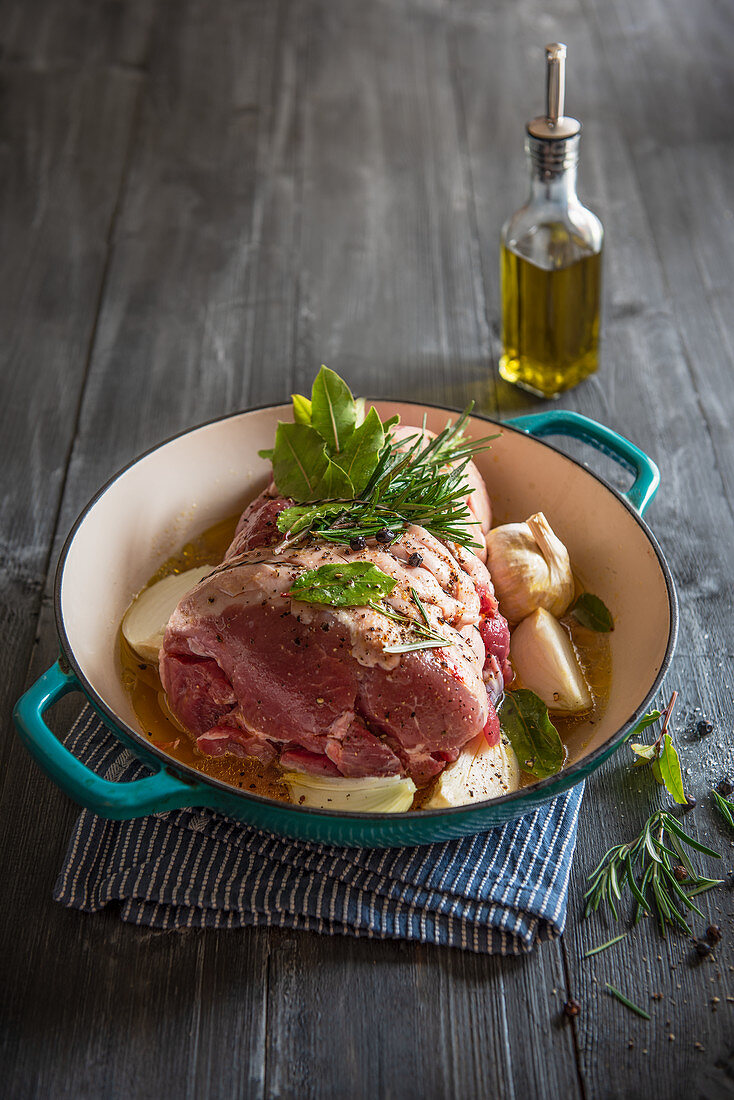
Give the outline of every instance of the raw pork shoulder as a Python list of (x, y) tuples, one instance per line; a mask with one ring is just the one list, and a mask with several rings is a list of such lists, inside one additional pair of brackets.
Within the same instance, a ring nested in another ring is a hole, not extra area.
[[(171, 710), (206, 755), (234, 754), (279, 762), (287, 769), (353, 777), (409, 775), (419, 784), (439, 773), (483, 729), (491, 743), (499, 740), (499, 725), (494, 708), (509, 672), (509, 630), (499, 613), (489, 574), (479, 557), (457, 545), (440, 542), (420, 527), (410, 527), (388, 548), (370, 542), (361, 553), (315, 540), (305, 546), (278, 549), (277, 514), (291, 502), (276, 495), (273, 485), (246, 508), (223, 563), (181, 602), (168, 623), (160, 658), (160, 674)], [(411, 588), (418, 593), (432, 623), (453, 645), (401, 654), (386, 654), (383, 647), (411, 640), (405, 628), (369, 608), (335, 608), (294, 601), (288, 594), (296, 576), (323, 563), (370, 561), (398, 582), (387, 600), (395, 610), (416, 617)], [(413, 553), (420, 553), (423, 564), (412, 568), (407, 561)]]

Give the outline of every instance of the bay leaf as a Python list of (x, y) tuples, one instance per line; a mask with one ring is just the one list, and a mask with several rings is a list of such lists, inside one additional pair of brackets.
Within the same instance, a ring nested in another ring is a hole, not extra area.
[(596, 632), (606, 633), (613, 631), (614, 627), (612, 615), (601, 599), (591, 593), (585, 592), (580, 595), (571, 609), (571, 613), (581, 625)]
[(292, 398), (294, 421), (301, 424), (311, 425), (312, 413), (311, 414), (312, 404), (311, 400), (299, 394), (293, 394)]
[(365, 606), (381, 600), (392, 591), (397, 582), (368, 561), (330, 564), (306, 571), (297, 578), (290, 591), (291, 597), (300, 601), (325, 604), (338, 607)]
[(279, 491), (285, 496), (300, 502), (316, 499), (315, 490), (326, 471), (330, 461), (327, 455), (323, 439), (313, 428), (302, 424), (279, 422), (276, 432), (275, 446), (272, 459), (274, 480)]
[(311, 399), (311, 424), (326, 443), (330, 453), (335, 454), (343, 450), (355, 428), (357, 411), (354, 399), (349, 388), (337, 373), (322, 365), (313, 385)]
[(670, 734), (666, 733), (664, 737), (658, 761), (658, 771), (667, 790), (676, 803), (682, 805), (687, 805), (687, 799), (683, 784), (680, 761)]
[(557, 730), (549, 718), (547, 706), (535, 693), (527, 689), (518, 689), (510, 692), (506, 692), (498, 709), (501, 727), (513, 747), (521, 768), (538, 778), (544, 778), (556, 774), (562, 767), (567, 753)]
[(338, 456), (338, 464), (348, 476), (354, 488), (354, 492), (357, 496), (367, 485), (377, 465), (380, 453), (385, 441), (385, 434), (379, 416), (373, 406), (368, 412), (362, 424), (355, 429), (344, 449)]

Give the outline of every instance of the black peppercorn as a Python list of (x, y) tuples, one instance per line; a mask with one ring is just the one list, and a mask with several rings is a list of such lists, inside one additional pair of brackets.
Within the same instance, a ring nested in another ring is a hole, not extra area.
[(564, 1004), (563, 1009), (565, 1015), (569, 1018), (577, 1017), (580, 1013), (581, 1007), (578, 1001), (571, 999)]
[(409, 566), (416, 568), (423, 564), (423, 558), (420, 553), (414, 552), (409, 556), (408, 561)]
[(697, 939), (695, 946), (696, 953), (702, 958), (704, 958), (712, 954), (711, 946), (703, 941)]
[(356, 552), (364, 550), (366, 546), (366, 540), (364, 536), (358, 535), (350, 539), (349, 543), (351, 550)]
[(388, 545), (395, 540), (395, 533), (389, 528), (386, 527), (379, 530), (375, 535), (377, 542), (384, 545)]
[(712, 924), (706, 928), (705, 936), (709, 943), (716, 944), (720, 942), (722, 938), (722, 933), (721, 929), (718, 925)]
[(697, 800), (691, 796), (686, 796), (686, 803), (681, 808), (682, 812), (686, 813), (695, 808), (697, 804)]
[(702, 720), (698, 722), (696, 727), (699, 738), (709, 735), (713, 732), (713, 724), (707, 720)]
[(716, 789), (719, 794), (725, 798), (732, 794), (734, 790), (734, 785), (728, 776), (725, 777), (717, 784)]
[(673, 873), (676, 880), (680, 882), (686, 881), (688, 877), (688, 873), (685, 867), (681, 864), (676, 864), (673, 868)]

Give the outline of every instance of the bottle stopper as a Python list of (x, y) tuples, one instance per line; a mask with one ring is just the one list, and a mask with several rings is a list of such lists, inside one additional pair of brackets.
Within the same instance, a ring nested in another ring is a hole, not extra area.
[(564, 116), (565, 86), (565, 65), (567, 49), (564, 43), (552, 43), (545, 46), (546, 64), (546, 115), (535, 118), (527, 124), (528, 133), (534, 137), (547, 140), (565, 140), (578, 134), (582, 128), (579, 120)]

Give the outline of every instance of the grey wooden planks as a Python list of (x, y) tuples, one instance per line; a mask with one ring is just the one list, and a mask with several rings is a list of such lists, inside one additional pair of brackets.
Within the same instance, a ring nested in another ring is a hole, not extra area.
[[(569, 40), (570, 71), (583, 81), (582, 180), (591, 205), (601, 213), (607, 232), (606, 269), (607, 307), (602, 374), (561, 403), (602, 419), (643, 445), (661, 464), (664, 485), (649, 514), (678, 580), (682, 598), (680, 651), (669, 678), (691, 710), (696, 705), (717, 718), (718, 741), (703, 754), (695, 741), (684, 746), (687, 789), (700, 799), (731, 762), (731, 609), (732, 525), (728, 489), (731, 448), (725, 447), (723, 426), (732, 364), (730, 351), (706, 325), (713, 309), (682, 308), (699, 286), (691, 255), (705, 246), (708, 235), (696, 230), (692, 246), (681, 227), (719, 216), (724, 241), (727, 233), (727, 206), (704, 201), (724, 175), (712, 171), (710, 182), (697, 190), (674, 166), (679, 148), (645, 158), (651, 174), (640, 177), (640, 159), (631, 136), (635, 118), (631, 88), (648, 78), (652, 69), (635, 63), (632, 43), (625, 62), (611, 35), (601, 37), (609, 56), (600, 50), (594, 30), (579, 11), (570, 32), (558, 24), (548, 29)], [(690, 1095), (706, 1077), (706, 1088), (725, 1090), (731, 1074), (732, 1018), (711, 1011), (731, 996), (731, 948), (722, 948), (718, 963), (698, 968), (691, 944), (676, 938), (662, 944), (652, 926), (640, 928), (634, 939), (587, 963), (581, 961), (593, 927), (598, 944), (617, 931), (602, 921), (580, 925), (583, 876), (597, 864), (607, 846), (630, 838), (659, 799), (655, 785), (631, 778), (621, 762), (614, 761), (590, 780), (585, 812), (604, 820), (604, 829), (582, 829), (572, 880), (573, 922), (563, 944), (571, 988), (586, 1008), (573, 1026), (578, 1038), (581, 1075), (588, 1096)], [(470, 134), (476, 189), (488, 200), (494, 166), (480, 136), (480, 121), (497, 89), (487, 80)], [(479, 87), (494, 37), (474, 25), (471, 33), (458, 31), (467, 87)], [(641, 1026), (603, 992), (605, 979), (615, 983), (655, 1014), (655, 1025)], [(722, 835), (705, 804), (685, 823), (695, 834), (721, 848)], [(731, 901), (726, 893), (707, 897), (701, 906), (708, 919), (731, 921)], [(686, 354), (692, 316), (707, 333), (706, 360)], [(719, 240), (717, 277), (731, 291), (733, 269)], [(671, 274), (660, 264), (676, 241), (675, 277), (682, 291), (671, 298)], [(629, 111), (612, 111), (626, 90)], [(657, 26), (670, 34), (669, 11)], [(707, 150), (698, 148), (689, 158), (698, 163)], [(663, 990), (663, 1002), (650, 1002), (651, 993)], [(695, 918), (699, 936), (707, 923)], [(650, 35), (636, 39), (650, 47)], [(608, 17), (609, 5), (598, 7)]]
[[(135, 66), (142, 56), (138, 12), (129, 5), (130, 22), (136, 26), (123, 53), (99, 44), (108, 21), (99, 16), (93, 19), (98, 64), (80, 65), (80, 43), (56, 38), (55, 17), (48, 5), (37, 12), (34, 36), (27, 26), (28, 9), (18, 4), (8, 13), (3, 81), (3, 138), (0, 201), (3, 210), (0, 243), (0, 321), (3, 330), (2, 385), (3, 492), (0, 507), (3, 553), (1, 622), (3, 635), (14, 640), (0, 655), (2, 706), (7, 714), (25, 675), (68, 456), (75, 431), (80, 391), (87, 367), (107, 253), (107, 242), (120, 190), (140, 76)], [(78, 16), (76, 4), (67, 10), (67, 20)]]
[[(649, 515), (677, 574), (683, 597), (681, 647), (671, 675), (691, 721), (680, 718), (687, 783), (697, 797), (731, 756), (731, 572), (733, 468), (727, 429), (731, 419), (732, 316), (730, 67), (731, 13), (715, 3), (621, 4), (387, 3), (195, 3), (60, 9), (39, 0), (9, 7), (5, 40), (6, 122), (3, 313), (8, 394), (3, 452), (9, 479), (4, 615), (15, 640), (3, 656), (8, 704), (20, 690), (37, 630), (31, 677), (54, 658), (48, 569), (76, 512), (101, 481), (132, 455), (172, 431), (246, 403), (276, 400), (305, 385), (322, 359), (344, 372), (356, 389), (461, 404), (472, 395), (488, 413), (541, 407), (495, 379), (491, 364), (498, 351), (497, 239), (501, 222), (523, 196), (522, 125), (540, 106), (542, 42), (559, 36), (571, 46), (569, 105), (584, 118), (582, 190), (607, 227), (604, 371), (562, 403), (604, 420), (648, 449), (663, 466), (664, 488)], [(7, 728), (0, 819), (3, 869), (15, 951), (3, 955), (5, 1046), (11, 1095), (363, 1095), (724, 1096), (732, 1075), (731, 956), (724, 943), (715, 962), (692, 966), (690, 944), (676, 937), (662, 945), (649, 924), (608, 953), (582, 963), (582, 952), (615, 931), (600, 921), (580, 923), (582, 880), (608, 843), (628, 838), (657, 796), (616, 760), (590, 783), (572, 886), (572, 917), (566, 939), (522, 960), (489, 959), (423, 947), (267, 931), (169, 936), (124, 927), (113, 912), (86, 918), (54, 907), (49, 894), (75, 811), (29, 763)], [(600, 991), (610, 978), (652, 1010), (654, 1025), (644, 1025)], [(685, 820), (695, 833), (726, 852), (727, 834), (703, 805)], [(699, 708), (717, 718), (717, 732), (704, 750), (685, 733)], [(704, 900), (704, 913), (732, 933), (730, 896), (723, 891)], [(570, 992), (583, 1002), (582, 1016), (570, 1026), (559, 1015)]]

